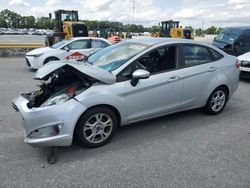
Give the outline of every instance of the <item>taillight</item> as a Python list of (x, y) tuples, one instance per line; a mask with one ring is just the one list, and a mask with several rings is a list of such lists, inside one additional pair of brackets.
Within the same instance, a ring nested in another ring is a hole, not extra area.
[(239, 69), (241, 64), (242, 63), (238, 60), (237, 60), (235, 65), (237, 66), (235, 67)]

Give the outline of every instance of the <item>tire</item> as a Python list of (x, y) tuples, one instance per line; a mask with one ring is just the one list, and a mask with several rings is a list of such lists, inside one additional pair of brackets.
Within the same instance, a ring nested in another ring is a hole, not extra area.
[(44, 65), (51, 61), (56, 61), (61, 60), (59, 58), (55, 57), (50, 57), (46, 59), (45, 58)]
[(222, 112), (225, 107), (228, 100), (228, 92), (225, 87), (218, 87), (211, 93), (208, 99), (205, 107), (204, 108), (205, 112), (208, 114), (212, 115), (216, 115)]
[[(75, 137), (79, 144), (85, 147), (92, 148), (99, 147), (105, 145), (114, 135), (117, 129), (118, 125), (118, 120), (115, 114), (111, 109), (104, 107), (97, 107), (89, 110), (81, 116), (76, 126), (75, 131)], [(97, 122), (99, 121), (100, 123)], [(109, 123), (104, 123), (107, 122)]]

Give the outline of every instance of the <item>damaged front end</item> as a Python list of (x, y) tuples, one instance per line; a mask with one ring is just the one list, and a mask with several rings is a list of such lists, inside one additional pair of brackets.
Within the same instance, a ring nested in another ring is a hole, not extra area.
[(29, 101), (27, 105), (28, 108), (33, 108), (42, 107), (59, 104), (63, 103), (67, 101), (80, 93), (81, 93), (88, 88), (93, 84), (97, 82), (98, 81), (94, 79), (85, 75), (80, 74), (79, 71), (72, 67), (67, 65), (64, 66), (54, 71), (50, 74), (42, 78), (41, 85), (39, 85), (39, 90), (31, 92), (32, 93), (23, 94), (21, 95)]
[[(23, 121), (23, 125), (25, 132), (25, 142), (33, 146), (66, 146), (71, 145), (73, 136), (74, 128), (77, 121), (87, 108), (74, 97), (83, 92), (95, 84), (101, 83), (112, 83), (115, 81), (115, 77), (109, 73), (103, 72), (98, 68), (93, 67), (89, 65), (80, 65), (60, 62), (62, 63), (55, 63), (44, 66), (37, 71), (35, 79), (40, 80), (39, 90), (24, 94), (22, 94), (13, 100), (13, 108), (21, 113)], [(89, 75), (94, 74), (95, 78)]]

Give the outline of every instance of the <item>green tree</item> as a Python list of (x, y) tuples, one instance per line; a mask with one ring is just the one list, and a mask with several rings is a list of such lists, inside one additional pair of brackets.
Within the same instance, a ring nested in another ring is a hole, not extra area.
[(53, 29), (55, 24), (55, 22), (52, 18), (52, 20), (47, 17), (40, 17), (42, 18), (38, 18), (36, 21), (36, 28), (45, 29)]
[(200, 28), (198, 29), (196, 29), (195, 32), (196, 36), (201, 36), (203, 34), (203, 30)]
[(35, 16), (23, 16), (21, 19), (20, 27), (23, 28), (34, 28), (35, 26), (35, 21), (36, 21), (34, 17)]
[(217, 28), (214, 26), (213, 26), (209, 27), (209, 28), (205, 30), (205, 34), (216, 34), (216, 32)]
[(6, 21), (2, 18), (0, 18), (0, 27), (5, 28), (7, 27), (7, 25)]
[(0, 20), (1, 18), (3, 25), (5, 21), (5, 24), (6, 22), (7, 27), (14, 28), (19, 28), (20, 26), (21, 19), (21, 15), (7, 9), (6, 9), (0, 12)]
[(153, 25), (150, 29), (151, 34), (152, 33), (161, 32), (161, 27), (156, 25), (154, 27)]

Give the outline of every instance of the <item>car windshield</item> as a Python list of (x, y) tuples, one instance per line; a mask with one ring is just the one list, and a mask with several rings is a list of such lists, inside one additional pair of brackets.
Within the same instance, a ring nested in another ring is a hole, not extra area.
[(89, 57), (87, 61), (91, 64), (102, 68), (108, 71), (112, 71), (120, 67), (121, 66), (134, 56), (141, 52), (149, 46), (144, 44), (138, 43), (126, 42), (122, 42), (105, 48), (97, 52)]
[(234, 30), (230, 31), (232, 30), (228, 31), (227, 30), (222, 32), (221, 32), (216, 39), (216, 41), (229, 44), (233, 44), (234, 41), (239, 37), (239, 33), (237, 32), (232, 31)]
[(53, 45), (52, 44), (52, 48), (56, 48), (55, 49), (63, 47), (64, 45), (70, 41), (71, 40), (63, 40), (59, 42)]

